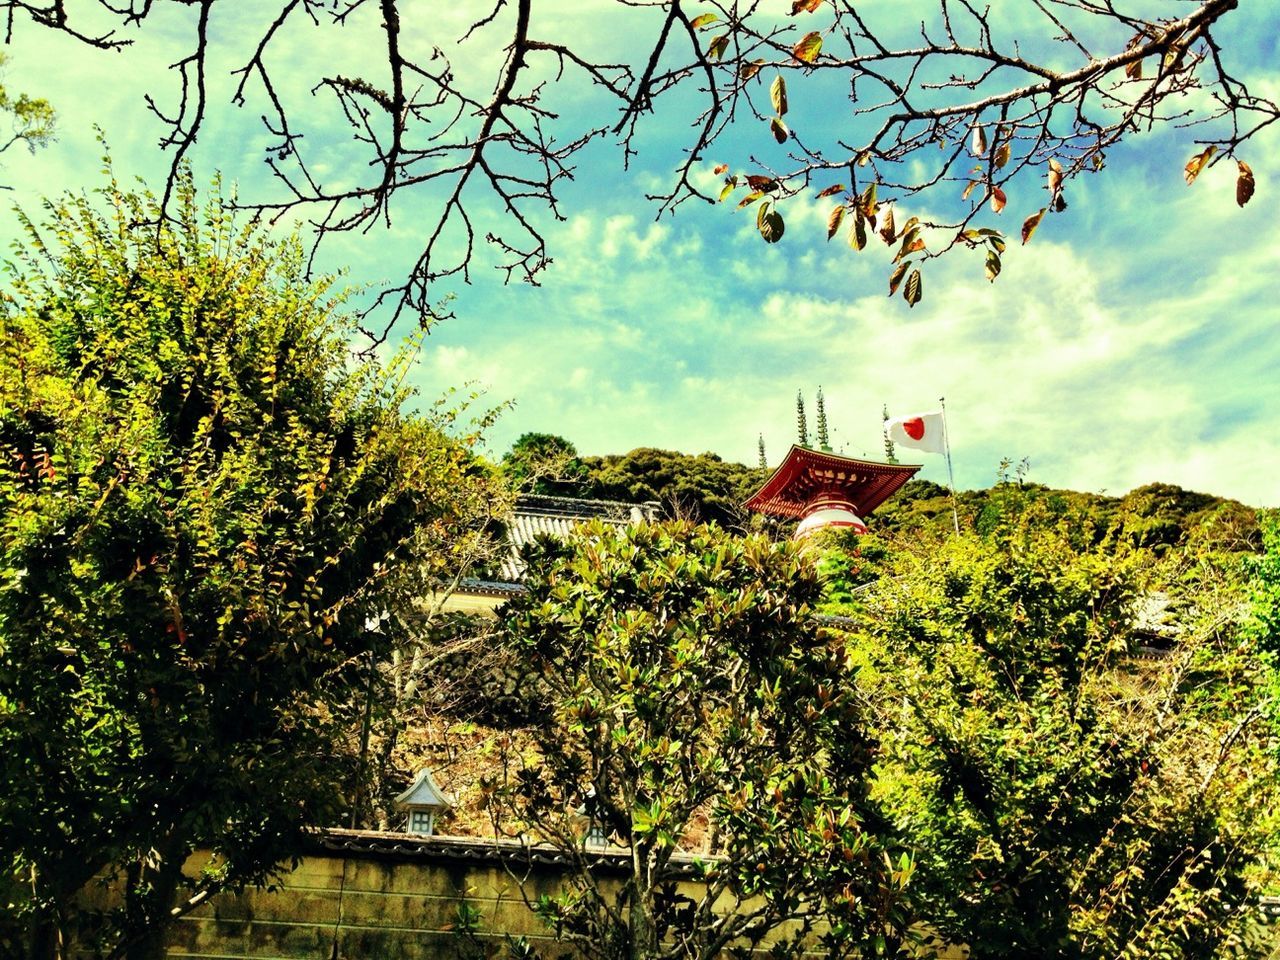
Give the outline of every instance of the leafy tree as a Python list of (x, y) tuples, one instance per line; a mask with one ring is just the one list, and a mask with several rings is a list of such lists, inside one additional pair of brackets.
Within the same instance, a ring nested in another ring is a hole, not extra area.
[[(549, 715), (531, 730), (536, 749), (515, 763), (515, 783), (496, 794), (515, 816), (516, 830), (559, 848), (571, 866), (563, 893), (536, 906), (558, 934), (590, 958), (712, 958), (773, 935), (775, 956), (796, 954), (807, 937), (824, 931), (830, 956), (893, 954), (905, 924), (899, 896), (912, 868), (907, 858), (887, 862), (880, 826), (865, 792), (875, 747), (868, 737), (845, 653), (807, 622), (820, 585), (813, 567), (792, 543), (729, 536), (715, 528), (674, 522), (618, 530), (596, 525), (568, 544), (542, 543), (531, 553), (527, 593), (512, 601), (506, 621), (507, 640), (538, 664), (551, 696)], [(595, 867), (587, 837), (592, 825), (620, 848), (621, 879)], [(703, 886), (679, 885), (692, 876)]]
[(582, 458), (586, 473), (583, 495), (634, 502), (654, 501), (662, 503), (672, 515), (700, 522), (715, 522), (730, 528), (742, 529), (748, 525), (748, 518), (741, 505), (763, 482), (769, 471), (723, 460), (713, 452), (694, 455), (652, 448), (638, 448), (626, 454)]
[(1250, 610), (1245, 632), (1249, 644), (1246, 651), (1261, 660), (1265, 674), (1266, 694), (1263, 709), (1271, 727), (1273, 752), (1280, 758), (1280, 511), (1270, 510), (1264, 514), (1262, 528), (1264, 550), (1260, 556), (1252, 558), (1249, 567), (1249, 594)]
[[(1053, 488), (1003, 476), (990, 488), (958, 491), (958, 501), (962, 522), (968, 521), (977, 531), (986, 533), (1003, 523), (1005, 492), (1015, 489), (1020, 500), (1039, 503), (1041, 515), (1049, 521), (1071, 518), (1089, 527), (1099, 542), (1110, 532), (1130, 544), (1160, 550), (1187, 545), (1239, 554), (1257, 551), (1261, 542), (1256, 511), (1237, 501), (1184, 489), (1173, 484), (1147, 484), (1119, 497)], [(944, 534), (951, 526), (950, 492), (927, 480), (911, 480), (875, 513), (876, 530), (902, 535), (913, 533)]]
[[(366, 230), (391, 217), (392, 199), (400, 190), (435, 190), (420, 254), (405, 282), (383, 293), (393, 310), (376, 337), (403, 313), (431, 316), (439, 283), (467, 278), (478, 235), (487, 238), (506, 276), (533, 281), (551, 261), (542, 222), (560, 214), (559, 191), (590, 144), (613, 137), (628, 159), (643, 143), (647, 122), (689, 131), (668, 185), (654, 192), (664, 212), (688, 200), (756, 205), (758, 230), (767, 243), (782, 240), (788, 199), (829, 197), (828, 234), (847, 228), (848, 242), (861, 251), (878, 234), (890, 248), (889, 285), (913, 306), (923, 296), (922, 265), (954, 248), (979, 250), (986, 276), (994, 281), (1011, 238), (1029, 242), (1046, 215), (1064, 213), (1071, 180), (1104, 169), (1117, 145), (1154, 127), (1198, 125), (1183, 175), (1189, 184), (1218, 162), (1234, 162), (1235, 200), (1247, 204), (1256, 184), (1245, 155), (1256, 137), (1280, 116), (1275, 99), (1243, 82), (1223, 35), (1240, 0), (1193, 0), (1171, 13), (1160, 3), (1005, 0), (997, 10), (974, 3), (920, 3), (906, 17), (896, 3), (876, 7), (824, 0), (763, 4), (749, 0), (602, 2), (580, 13), (602, 35), (627, 38), (622, 50), (598, 50), (588, 31), (559, 31), (534, 13), (534, 0), (477, 3), (469, 27), (450, 34), (431, 8), (398, 0), (327, 5), (316, 0), (275, 0), (246, 17), (241, 4), (196, 0), (69, 8), (60, 0), (0, 0), (18, 38), (31, 26), (54, 29), (99, 50), (128, 52), (134, 30), (174, 33), (172, 14), (181, 10), (190, 39), (170, 57), (179, 75), (169, 96), (153, 90), (147, 104), (163, 123), (175, 172), (215, 110), (207, 70), (211, 61), (238, 63), (230, 99), (266, 124), (266, 159), (282, 188), (278, 196), (257, 198), (260, 211), (310, 220), (324, 233)], [(321, 77), (288, 75), (273, 56), (281, 44), (321, 45), (337, 30), (360, 61)], [(315, 91), (326, 95), (332, 116), (353, 130), (351, 150), (336, 155), (331, 138), (306, 137)], [(728, 161), (712, 168), (725, 179), (717, 191), (696, 175), (715, 151)], [(325, 165), (343, 168), (332, 181), (321, 177), (317, 143)], [(480, 203), (499, 214), (486, 232)], [(104, 22), (130, 28), (128, 37), (102, 27)]]
[[(55, 134), (55, 114), (51, 105), (44, 99), (32, 97), (24, 93), (14, 94), (0, 81), (0, 114), (8, 114), (11, 118), (12, 128), (8, 137), (0, 136), (0, 154), (19, 144), (24, 144), (32, 151), (51, 142)], [(5, 55), (0, 53), (0, 72), (10, 59)]]
[[(353, 327), (330, 280), (307, 281), (303, 249), (233, 224), (216, 195), (201, 209), (188, 174), (181, 175), (167, 219), (156, 196), (123, 190), (114, 179), (100, 192), (105, 214), (86, 196), (49, 203), (44, 224), (30, 222), (0, 313), (0, 777), (0, 869), (24, 891), (16, 907), (26, 927), (5, 926), (12, 947), (42, 958), (67, 956), (75, 936), (98, 936), (109, 956), (160, 956), (166, 922), (214, 893), (261, 882), (294, 853), (303, 827), (334, 822), (345, 810), (355, 772), (343, 746), (371, 664), (389, 640), (366, 625), (404, 594), (452, 573), (457, 550), (477, 524), (468, 495), (478, 469), (466, 445), (445, 435), (440, 420), (405, 413), (412, 346), (385, 365), (349, 353)], [(124, 901), (89, 912), (72, 905), (94, 877), (112, 880)], [(197, 848), (212, 855), (196, 867), (186, 863)]]
[(985, 957), (1071, 957), (1256, 955), (1257, 886), (1265, 855), (1275, 845), (1275, 767), (1263, 758), (1257, 720), (1263, 675), (1239, 645), (1240, 579), (1222, 578), (1214, 564), (1185, 563), (1180, 633), (1166, 658), (1154, 664), (1132, 659), (1132, 625), (1156, 573), (1150, 554), (1120, 542), (1098, 541), (1082, 513), (1056, 514), (1049, 502), (1014, 489), (1001, 491), (999, 517), (986, 534), (899, 542), (880, 559), (885, 576), (842, 607), (881, 746), (875, 795), (917, 853), (913, 892), (919, 910), (949, 938)]
[(547, 495), (579, 497), (583, 495), (582, 484), (587, 472), (573, 444), (562, 437), (548, 433), (526, 432), (519, 437), (501, 460), (502, 470), (516, 486), (528, 492)]

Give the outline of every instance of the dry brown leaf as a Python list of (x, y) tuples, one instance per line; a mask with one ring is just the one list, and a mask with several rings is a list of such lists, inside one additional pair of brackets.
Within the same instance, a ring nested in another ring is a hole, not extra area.
[(896, 235), (895, 230), (895, 222), (893, 206), (889, 205), (885, 211), (884, 218), (879, 233), (880, 236), (886, 245), (891, 244), (894, 240)]
[(793, 48), (793, 56), (798, 60), (805, 63), (812, 63), (819, 55), (822, 45), (822, 35), (817, 31), (806, 34)]
[(1246, 205), (1253, 196), (1255, 188), (1255, 180), (1254, 175), (1249, 165), (1243, 161), (1237, 161), (1239, 171), (1236, 186), (1236, 198), (1238, 206), (1242, 207)]
[(1210, 145), (1190, 160), (1184, 167), (1184, 177), (1188, 185), (1192, 184), (1215, 154), (1218, 148), (1214, 145)]
[(830, 240), (838, 230), (843, 220), (846, 208), (842, 204), (834, 207), (830, 212), (827, 219), (827, 239)]
[(910, 306), (913, 307), (919, 302), (922, 296), (922, 279), (919, 269), (913, 271), (907, 280), (904, 290), (904, 297)]
[(889, 282), (889, 296), (893, 296), (906, 272), (911, 265), (910, 261), (903, 261), (895, 268), (890, 277)]
[(974, 156), (979, 157), (985, 156), (987, 149), (987, 142), (983, 126), (975, 124), (972, 133), (971, 149)]
[(1047, 209), (1042, 207), (1037, 213), (1027, 217), (1022, 226), (1021, 234), (1022, 244), (1025, 245), (1031, 238), (1038, 227)]

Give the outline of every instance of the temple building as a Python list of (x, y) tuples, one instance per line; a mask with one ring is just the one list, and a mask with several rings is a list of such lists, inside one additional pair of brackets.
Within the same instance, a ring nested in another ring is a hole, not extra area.
[[(886, 447), (887, 462), (858, 459), (836, 454), (830, 446), (824, 396), (818, 388), (815, 445), (811, 443), (802, 396), (797, 396), (798, 439), (762, 486), (743, 506), (749, 511), (784, 520), (799, 520), (794, 536), (801, 539), (820, 529), (847, 529), (857, 534), (867, 533), (866, 518), (919, 471), (922, 466), (893, 463), (892, 448)], [(493, 572), (493, 579), (462, 578), (442, 608), (450, 612), (489, 613), (522, 590), (523, 568), (519, 550), (541, 534), (564, 538), (585, 522), (596, 521), (617, 527), (659, 519), (662, 510), (657, 502), (641, 504), (540, 495), (520, 495), (506, 526), (507, 552)], [(759, 442), (760, 466), (766, 466), (763, 438)]]
[(783, 460), (759, 490), (743, 504), (750, 511), (783, 519), (799, 519), (795, 537), (803, 538), (820, 529), (847, 529), (859, 534), (867, 533), (865, 518), (915, 475), (922, 466), (864, 460), (838, 455), (830, 447), (824, 399), (820, 388), (817, 399), (817, 448), (810, 445), (802, 396), (797, 396), (798, 442), (791, 446)]

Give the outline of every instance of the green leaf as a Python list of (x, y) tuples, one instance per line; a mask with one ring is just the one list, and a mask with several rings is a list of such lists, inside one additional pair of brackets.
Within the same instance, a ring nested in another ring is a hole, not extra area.
[(783, 76), (780, 73), (771, 84), (770, 93), (772, 105), (779, 117), (783, 116), (787, 113), (788, 105), (786, 86)]
[(730, 37), (727, 33), (714, 38), (709, 45), (707, 51), (708, 58), (715, 61), (721, 60), (727, 48)]
[(772, 205), (766, 204), (761, 207), (763, 215), (758, 217), (758, 228), (761, 235), (767, 243), (776, 243), (782, 238), (785, 225), (782, 217)]
[(1001, 259), (998, 253), (994, 250), (989, 250), (986, 256), (985, 273), (987, 278), (990, 282), (994, 282), (1001, 270)]

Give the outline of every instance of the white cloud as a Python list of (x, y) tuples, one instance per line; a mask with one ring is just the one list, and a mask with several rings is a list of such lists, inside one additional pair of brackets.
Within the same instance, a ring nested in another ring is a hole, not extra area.
[[(648, 445), (715, 451), (751, 463), (759, 431), (776, 457), (791, 439), (794, 390), (825, 386), (836, 439), (852, 453), (878, 454), (880, 404), (905, 413), (949, 399), (959, 478), (966, 486), (989, 483), (1000, 456), (1031, 457), (1034, 478), (1058, 485), (1115, 491), (1161, 479), (1261, 503), (1279, 503), (1280, 438), (1268, 416), (1280, 407), (1280, 344), (1274, 334), (1275, 260), (1280, 238), (1268, 200), (1280, 182), (1280, 162), (1262, 141), (1247, 152), (1258, 176), (1258, 198), (1242, 212), (1232, 202), (1233, 164), (1221, 164), (1187, 189), (1179, 176), (1196, 132), (1169, 130), (1114, 153), (1104, 177), (1071, 185), (1069, 213), (1048, 218), (1029, 248), (1011, 247), (995, 288), (982, 280), (980, 256), (963, 251), (925, 267), (925, 299), (914, 311), (885, 297), (889, 255), (876, 241), (859, 256), (843, 237), (824, 243), (827, 202), (799, 198), (784, 205), (788, 235), (774, 248), (761, 243), (750, 212), (690, 203), (662, 222), (638, 196), (670, 186), (671, 154), (617, 176), (618, 156), (603, 149), (584, 158), (567, 198), (568, 223), (549, 227), (553, 264), (541, 289), (499, 287), (490, 271), (478, 266), (473, 287), (460, 287), (459, 316), (428, 337), (420, 379), (427, 399), (449, 385), (476, 379), (519, 403), (493, 433), (498, 450), (525, 429), (553, 430), (595, 453)], [(3, 178), (29, 208), (38, 194), (98, 183), (94, 120), (104, 124), (123, 172), (155, 175), (167, 161), (153, 150), (161, 127), (142, 112), (143, 89), (172, 90), (171, 53), (187, 28), (177, 14), (157, 33), (145, 30), (127, 59), (92, 57), (47, 32), (15, 51), (10, 84), (49, 97), (62, 112), (62, 141), (34, 157), (9, 153)], [(420, 248), (425, 201), (406, 199), (390, 232), (333, 238), (324, 262), (351, 266), (354, 281), (392, 277)], [(197, 152), (206, 168), (218, 163), (254, 190), (266, 189), (256, 108), (227, 115), (228, 61), (214, 77), (217, 118)], [(282, 79), (314, 78), (366, 55), (354, 32), (305, 31), (272, 53)], [(348, 163), (350, 144), (323, 97), (312, 100), (307, 83), (291, 82), (321, 174), (331, 183), (364, 173)], [(632, 40), (626, 32), (593, 28), (598, 21), (573, 0), (538, 5), (535, 27), (549, 37), (573, 30), (604, 53)], [(450, 51), (458, 68), (484, 92), (504, 51), (481, 39)], [(1229, 49), (1243, 49), (1268, 20), (1259, 10), (1233, 12)], [(720, 186), (711, 165), (747, 156), (732, 140), (695, 171), (695, 183), (708, 192)], [(478, 8), (459, 3), (433, 10), (433, 27), (460, 34)], [(1016, 234), (1019, 218), (1042, 202), (1030, 187), (1011, 196), (1003, 227)], [(583, 101), (566, 87), (551, 93), (573, 109)], [(1249, 82), (1264, 92), (1277, 84), (1264, 75)], [(653, 11), (639, 10), (628, 23), (647, 24)], [(685, 132), (658, 125), (658, 140)], [(792, 113), (805, 108), (797, 88)]]

